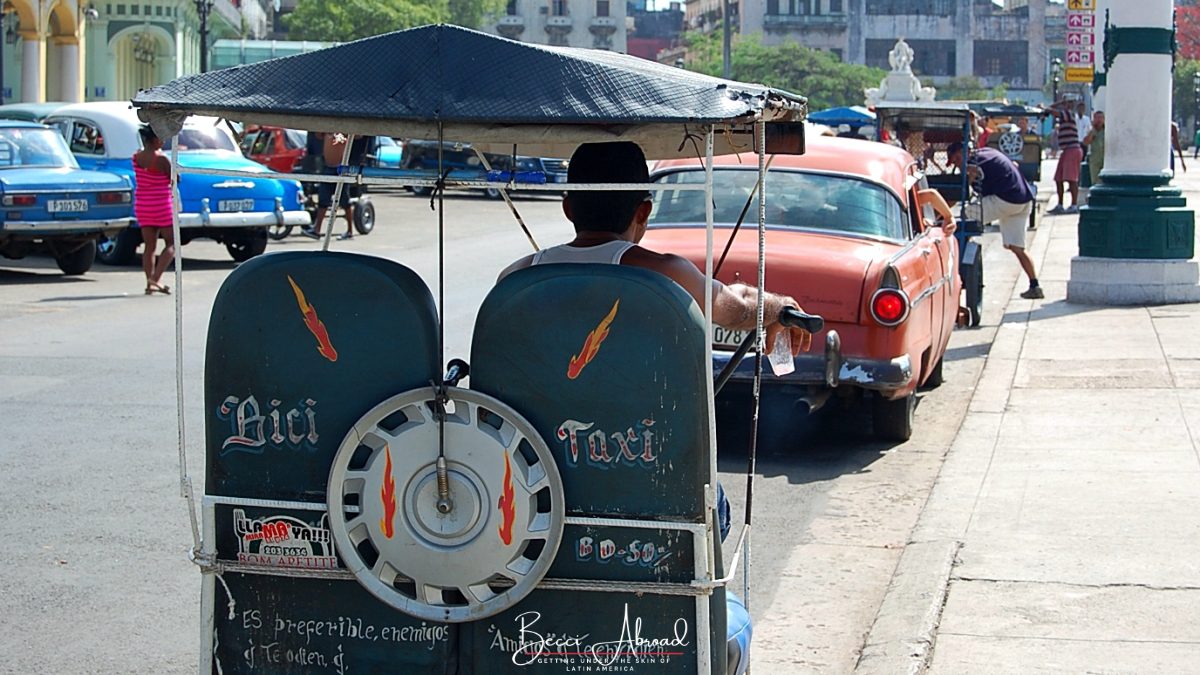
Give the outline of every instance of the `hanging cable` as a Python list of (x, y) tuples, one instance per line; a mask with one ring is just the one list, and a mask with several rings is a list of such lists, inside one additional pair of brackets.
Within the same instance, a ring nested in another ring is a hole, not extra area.
[(756, 456), (758, 435), (764, 343), (765, 271), (765, 182), (767, 167), (765, 151), (765, 124), (761, 118), (755, 122), (755, 131), (758, 138), (759, 182), (762, 187), (759, 191), (758, 208), (758, 263), (756, 323), (755, 360), (753, 386), (753, 407), (750, 446), (748, 452), (744, 525), (747, 531), (746, 542), (743, 552), (743, 590), (745, 606), (750, 609), (749, 581), (751, 572), (751, 543), (750, 530), (752, 518), (754, 478), (756, 469)]

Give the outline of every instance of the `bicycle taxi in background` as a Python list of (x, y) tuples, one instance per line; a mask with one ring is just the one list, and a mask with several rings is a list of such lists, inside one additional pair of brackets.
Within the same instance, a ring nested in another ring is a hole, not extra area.
[[(415, 272), (388, 259), (329, 251), (328, 227), (324, 251), (273, 253), (236, 268), (216, 296), (208, 329), (204, 382), (205, 476), (201, 531), (193, 508), (194, 558), (203, 573), (202, 673), (476, 673), (592, 671), (726, 673), (744, 670), (751, 628), (745, 607), (725, 591), (749, 531), (748, 515), (728, 558), (718, 535), (710, 306), (698, 307), (680, 287), (653, 272), (616, 265), (543, 265), (507, 275), (479, 306), (468, 362), (445, 353), (446, 287), (444, 249), (439, 258), (438, 299)], [(192, 114), (336, 133), (421, 138), (528, 156), (567, 156), (582, 141), (633, 140), (653, 159), (690, 157), (711, 166), (713, 155), (742, 151), (765, 172), (765, 152), (802, 151), (805, 99), (786, 92), (704, 76), (615, 53), (524, 44), (442, 24), (388, 34), (302, 55), (184, 78), (140, 93), (133, 104), (167, 138)], [(341, 175), (292, 177), (349, 184), (395, 184), (434, 189), (443, 241), (446, 223), (442, 193), (448, 187), (563, 190), (565, 186), (461, 181), (398, 170), (351, 170), (344, 161)], [(706, 276), (712, 277), (712, 208)], [(569, 189), (620, 189), (611, 185), (569, 185)], [(180, 479), (191, 504), (185, 461)], [(694, 188), (711, 195), (711, 178)]]
[(877, 140), (901, 145), (913, 156), (921, 167), (928, 187), (936, 189), (959, 212), (958, 225), (955, 233), (959, 246), (959, 272), (965, 294), (964, 302), (970, 326), (978, 326), (982, 318), (983, 276), (983, 250), (974, 237), (983, 233), (983, 225), (978, 218), (978, 208), (968, 209), (972, 200), (972, 189), (965, 172), (958, 172), (948, 161), (947, 150), (951, 144), (960, 143), (963, 148), (976, 148), (972, 131), (970, 107), (964, 103), (883, 102), (876, 105), (877, 125)]

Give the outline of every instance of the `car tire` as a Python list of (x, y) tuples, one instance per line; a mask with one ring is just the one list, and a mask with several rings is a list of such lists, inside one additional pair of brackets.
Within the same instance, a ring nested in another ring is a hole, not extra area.
[(880, 397), (875, 399), (873, 413), (874, 433), (876, 438), (886, 441), (903, 442), (910, 439), (913, 431), (913, 424), (916, 402), (916, 395), (912, 393), (899, 399), (889, 400)]
[(360, 198), (353, 214), (354, 228), (359, 234), (366, 235), (371, 233), (375, 225), (376, 212), (373, 203), (370, 199)]
[(966, 306), (970, 313), (970, 327), (979, 327), (982, 318), (983, 276), (983, 260), (981, 255), (976, 255), (973, 264), (964, 266), (961, 272), (966, 299)]
[(135, 261), (137, 247), (141, 244), (141, 233), (138, 228), (130, 227), (120, 231), (116, 237), (111, 239), (101, 234), (97, 246), (96, 259), (107, 265), (120, 266), (130, 265)]
[(225, 245), (232, 258), (237, 262), (244, 262), (264, 252), (267, 244), (268, 238), (266, 228), (257, 228), (235, 238), (230, 238), (225, 241)]
[(416, 186), (411, 188), (412, 192), (415, 196), (422, 197), (427, 197), (433, 194), (433, 187), (421, 186)]
[(268, 227), (267, 231), (269, 239), (278, 241), (287, 238), (293, 231), (293, 225), (280, 225), (276, 224)]
[(498, 200), (502, 199), (501, 189), (497, 188), (493, 188), (489, 187), (484, 190), (485, 196), (489, 198), (489, 199)]
[(71, 276), (84, 274), (91, 268), (96, 258), (97, 250), (97, 244), (95, 240), (88, 240), (80, 246), (64, 253), (55, 252), (55, 259), (58, 266), (65, 275)]
[(928, 389), (933, 389), (941, 386), (944, 382), (944, 374), (943, 370), (944, 358), (944, 354), (932, 369), (923, 386)]

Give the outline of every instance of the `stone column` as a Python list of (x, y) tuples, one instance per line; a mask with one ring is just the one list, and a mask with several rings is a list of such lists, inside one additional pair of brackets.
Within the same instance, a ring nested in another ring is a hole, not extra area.
[(21, 30), (19, 34), (22, 40), (23, 49), (21, 102), (45, 102), (45, 83), (44, 74), (45, 52), (45, 40), (36, 30)]
[(58, 38), (61, 51), (61, 64), (59, 78), (61, 76), (63, 100), (69, 103), (82, 102), (82, 86), (80, 66), (80, 51), (77, 37)]
[(1111, 2), (1102, 41), (1106, 70), (1106, 99), (1115, 103), (1107, 108), (1105, 163), (1101, 184), (1091, 190), (1088, 204), (1081, 209), (1079, 224), (1079, 256), (1073, 259), (1067, 294), (1070, 302), (1111, 305), (1137, 305), (1200, 301), (1200, 265), (1193, 261), (1195, 237), (1194, 214), (1187, 206), (1180, 189), (1170, 184), (1169, 160), (1172, 83), (1172, 0), (1143, 0), (1139, 2)]
[(1094, 79), (1092, 88), (1093, 92), (1092, 109), (1105, 111), (1107, 116), (1106, 102), (1107, 80), (1102, 47), (1104, 35), (1104, 18), (1114, 3), (1110, 0), (1097, 0), (1096, 9), (1097, 25), (1094, 29), (1095, 43), (1095, 55), (1096, 61)]

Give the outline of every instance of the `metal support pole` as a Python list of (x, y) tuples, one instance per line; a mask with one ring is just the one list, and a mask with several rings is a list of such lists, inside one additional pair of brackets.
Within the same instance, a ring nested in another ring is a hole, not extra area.
[(195, 0), (195, 4), (199, 18), (200, 24), (200, 73), (207, 72), (208, 68), (208, 18), (213, 4), (213, 0)]
[(732, 29), (730, 15), (730, 4), (729, 0), (722, 0), (723, 47), (723, 77), (726, 79), (732, 79), (731, 52)]

